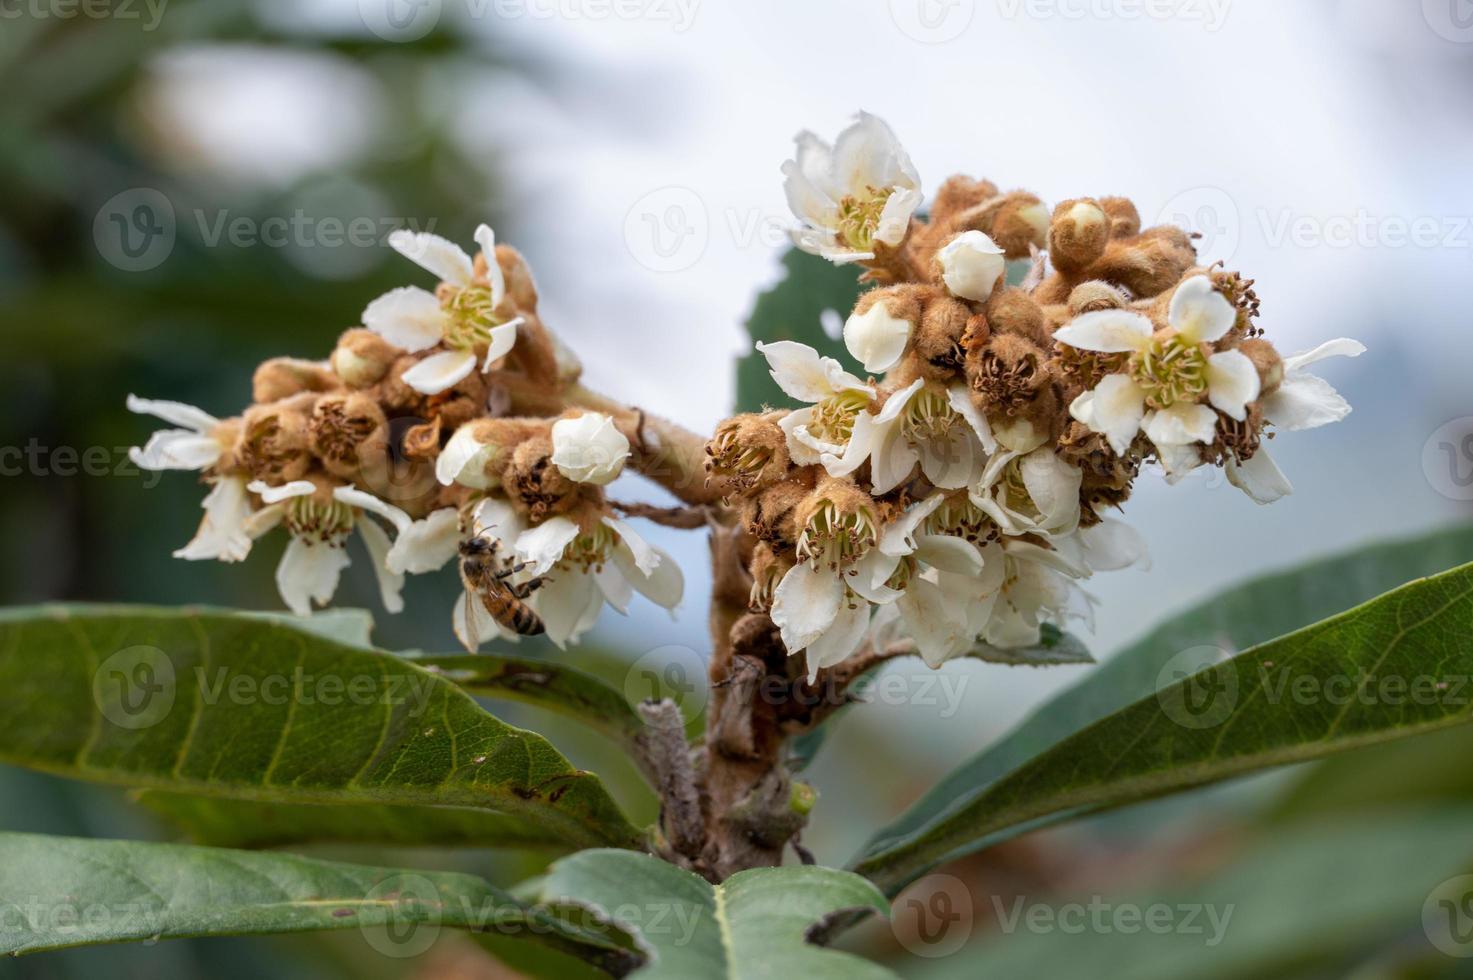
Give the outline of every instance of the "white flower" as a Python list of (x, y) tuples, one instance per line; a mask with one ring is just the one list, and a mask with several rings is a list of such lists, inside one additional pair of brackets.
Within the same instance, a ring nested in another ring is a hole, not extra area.
[[(1321, 378), (1304, 370), (1306, 366), (1332, 356), (1358, 357), (1366, 348), (1355, 340), (1340, 338), (1325, 343), (1311, 350), (1285, 358), (1283, 363), (1284, 375), (1278, 388), (1262, 399), (1261, 406), (1266, 421), (1287, 432), (1313, 428), (1339, 421), (1350, 413), (1351, 407), (1337, 391)], [(1292, 485), (1273, 461), (1265, 447), (1260, 446), (1253, 456), (1242, 462), (1229, 458), (1224, 465), (1227, 479), (1261, 505), (1270, 503), (1292, 492)]]
[(863, 367), (865, 371), (874, 374), (882, 374), (895, 366), (900, 360), (911, 338), (914, 326), (909, 319), (892, 315), (885, 301), (876, 301), (864, 314), (851, 314), (843, 327), (843, 337), (847, 350)]
[(871, 483), (876, 494), (886, 494), (909, 478), (917, 465), (936, 488), (959, 489), (979, 480), (988, 455), (998, 447), (985, 418), (976, 410), (963, 383), (947, 386), (917, 378), (910, 386), (890, 394), (879, 413), (859, 412), (850, 423), (849, 439), (839, 451), (827, 447), (819, 459), (832, 476), (852, 475), (867, 459), (871, 465)]
[[(393, 544), (384, 554), (384, 566), (394, 575), (422, 574), (439, 570), (456, 555), (463, 536), (460, 531), (458, 510), (453, 507), (441, 508), (416, 521), (402, 510), (368, 493), (349, 486), (336, 487), (332, 494), (336, 500), (385, 519), (394, 527), (396, 534)], [(371, 522), (360, 522), (360, 528)]]
[(474, 489), (489, 489), (500, 482), (486, 472), (487, 466), (504, 447), (479, 441), (473, 424), (463, 424), (456, 430), (436, 459), (435, 470), (438, 482), (447, 487), (455, 483)]
[(1084, 597), (1074, 581), (1089, 577), (1089, 569), (1068, 559), (1059, 552), (1017, 539), (1009, 538), (1000, 543), (989, 544), (983, 551), (987, 572), (983, 586), (994, 599), (991, 615), (980, 637), (989, 644), (1002, 649), (1033, 646), (1041, 641), (1041, 623), (1052, 622), (1059, 626), (1072, 615), (1088, 616), (1088, 612), (1075, 612), (1075, 604)]
[[(1160, 450), (1212, 442), (1217, 422), (1213, 407), (1239, 422), (1246, 418), (1246, 406), (1259, 395), (1260, 381), (1250, 358), (1235, 349), (1206, 355), (1202, 346), (1222, 338), (1236, 323), (1237, 309), (1214, 288), (1208, 276), (1196, 276), (1180, 284), (1169, 307), (1170, 330), (1157, 335), (1149, 318), (1127, 310), (1105, 310), (1082, 315), (1055, 332), (1055, 340), (1077, 348), (1105, 353), (1130, 353), (1128, 371), (1107, 376), (1093, 389), (1078, 396), (1069, 408), (1072, 416), (1095, 432), (1103, 434), (1117, 454), (1123, 455), (1141, 429)], [(1204, 393), (1211, 407), (1197, 402)]]
[(544, 576), (544, 583), (525, 600), (544, 622), (548, 637), (562, 649), (592, 627), (605, 601), (623, 614), (635, 590), (664, 608), (672, 610), (682, 601), (684, 582), (680, 568), (668, 554), (643, 540), (627, 522), (605, 515), (591, 531), (584, 533), (574, 521), (559, 515), (527, 529), (502, 501), (487, 502), (481, 506), (477, 520), (496, 527), (497, 539), (510, 546), (517, 559), (527, 563), (526, 577)]
[(186, 560), (217, 560), (225, 562), (239, 562), (247, 557), (253, 541), (249, 528), (254, 511), (247, 492), (245, 477), (240, 476), (221, 476), (203, 500), (204, 516), (194, 538), (183, 547), (173, 552), (174, 557)]
[(487, 286), (474, 282), (474, 261), (460, 247), (436, 235), (399, 230), (389, 235), (389, 245), (441, 279), (448, 287), (439, 295), (415, 286), (397, 288), (372, 301), (362, 314), (362, 324), (408, 352), (420, 352), (439, 345), (447, 349), (425, 358), (402, 375), (404, 382), (423, 394), (435, 394), (454, 386), (476, 369), (478, 345), (486, 346), (481, 365), (483, 372), (512, 349), (521, 317), (501, 321), (496, 312), (505, 297), (505, 278), (495, 258), (493, 232), (482, 223), (474, 235), (487, 260)]
[[(246, 488), (261, 497), (264, 506), (252, 514), (246, 526), (251, 537), (258, 537), (282, 522), (293, 535), (277, 567), (275, 579), (284, 603), (298, 615), (310, 615), (314, 604), (327, 605), (335, 592), (343, 570), (350, 562), (346, 552), (346, 541), (356, 523), (352, 505), (335, 498), (324, 502), (317, 499), (318, 486), (309, 480), (299, 480), (272, 487), (257, 479)], [(390, 546), (386, 534), (372, 521), (356, 522), (365, 545), (372, 558), (384, 606), (392, 614), (404, 608), (400, 594), (404, 578), (390, 571), (385, 560)]]
[(1004, 251), (985, 233), (974, 229), (955, 236), (937, 252), (937, 260), (942, 270), (944, 284), (953, 295), (977, 302), (987, 301), (1006, 272), (1006, 259)]
[(820, 355), (811, 347), (790, 340), (758, 344), (755, 348), (767, 358), (772, 378), (787, 395), (812, 406), (787, 413), (779, 423), (786, 434), (790, 456), (798, 466), (819, 463), (824, 453), (843, 455), (856, 420), (875, 397), (874, 388), (845, 371), (836, 359)]
[(627, 438), (616, 428), (610, 416), (596, 412), (585, 412), (578, 417), (560, 419), (552, 425), (551, 436), (553, 448), (552, 462), (564, 476), (573, 481), (605, 486), (619, 476), (630, 453), (630, 445)]
[(211, 433), (220, 425), (219, 420), (197, 408), (177, 402), (145, 399), (129, 394), (126, 400), (127, 408), (134, 413), (152, 415), (180, 428), (155, 431), (143, 448), (131, 447), (128, 459), (141, 468), (152, 470), (202, 470), (214, 465), (225, 448)]
[(784, 188), (790, 208), (805, 226), (793, 232), (793, 239), (800, 249), (840, 263), (873, 259), (875, 244), (899, 246), (908, 230), (911, 217), (922, 201), (919, 175), (893, 133), (880, 118), (861, 112), (857, 120), (842, 132), (833, 147), (806, 130), (796, 137), (796, 158), (783, 163)]
[(978, 508), (990, 516), (1002, 532), (1008, 535), (1039, 534), (1047, 536), (1070, 535), (1078, 526), (1081, 514), (1080, 495), (1083, 472), (1060, 458), (1051, 448), (1043, 447), (1026, 454), (1001, 452), (991, 458), (981, 480), (970, 491), (971, 498)]

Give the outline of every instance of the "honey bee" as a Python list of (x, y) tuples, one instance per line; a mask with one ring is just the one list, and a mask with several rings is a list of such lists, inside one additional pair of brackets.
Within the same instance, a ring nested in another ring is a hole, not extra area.
[(465, 590), (465, 619), (470, 649), (476, 649), (480, 642), (472, 603), (478, 598), (487, 612), (502, 627), (519, 635), (530, 636), (542, 634), (545, 628), (541, 618), (523, 601), (545, 582), (541, 575), (518, 584), (508, 580), (527, 567), (525, 562), (507, 562), (500, 556), (498, 540), (485, 534), (477, 534), (461, 542), (459, 547), (460, 561), (459, 570)]

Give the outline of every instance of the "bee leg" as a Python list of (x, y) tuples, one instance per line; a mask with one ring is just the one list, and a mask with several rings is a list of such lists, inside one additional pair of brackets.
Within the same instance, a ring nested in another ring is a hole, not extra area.
[(523, 583), (508, 585), (508, 589), (517, 599), (524, 599), (531, 595), (534, 591), (545, 583), (546, 579), (542, 576), (538, 576)]
[(525, 562), (518, 562), (495, 573), (495, 578), (502, 581), (524, 570), (529, 567), (529, 563)]

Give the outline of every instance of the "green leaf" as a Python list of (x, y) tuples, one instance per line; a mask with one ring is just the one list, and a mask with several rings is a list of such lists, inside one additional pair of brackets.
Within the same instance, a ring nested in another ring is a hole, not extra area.
[(0, 761), (88, 781), (261, 804), (469, 808), (503, 813), (573, 845), (641, 846), (642, 836), (626, 819), (596, 777), (573, 768), (544, 738), (497, 720), (450, 681), (391, 655), (341, 644), (271, 620), (201, 610), (49, 608), (0, 612)]
[(0, 934), (0, 954), (16, 955), (85, 945), (175, 938), (362, 929), (369, 944), (385, 956), (413, 956), (427, 948), (441, 928), (459, 928), (532, 938), (601, 962), (628, 962), (629, 956), (609, 940), (565, 922), (543, 910), (527, 907), (481, 879), (467, 874), (368, 867), (280, 854), (267, 854), (169, 844), (92, 840), (28, 834), (0, 834), (0, 892), (10, 913)]
[(300, 616), (289, 613), (262, 611), (239, 611), (238, 615), (278, 622), (349, 646), (372, 647), (371, 635), (374, 623), (372, 614), (366, 610), (359, 609), (331, 608), (315, 612), (310, 616)]
[[(1379, 940), (1399, 942), (1421, 932), (1419, 917), (1440, 883), (1468, 869), (1473, 860), (1472, 810), (1466, 808), (1437, 812), (1405, 812), (1353, 817), (1264, 837), (1222, 871), (1193, 887), (1119, 895), (1030, 895), (994, 900), (1003, 935), (992, 935), (967, 952), (909, 972), (919, 980), (1033, 976), (1077, 980), (1117, 976), (1140, 980), (1257, 980), (1262, 977), (1351, 975), (1345, 960)], [(1146, 928), (1147, 915), (1156, 915), (1166, 927)], [(1095, 927), (1091, 906), (1098, 908), (1103, 927)]]
[(840, 913), (857, 909), (888, 914), (888, 905), (872, 884), (851, 873), (813, 866), (742, 871), (716, 886), (689, 872), (646, 855), (606, 849), (581, 852), (554, 862), (542, 884), (543, 902), (585, 907), (630, 933), (650, 960), (632, 975), (643, 980), (685, 980), (692, 977), (717, 978), (801, 977), (852, 980), (891, 978), (893, 973), (853, 955), (821, 948), (804, 941), (812, 929)]
[[(830, 337), (822, 327), (821, 317), (832, 309), (842, 323), (864, 289), (857, 279), (862, 270), (852, 265), (838, 265), (791, 247), (782, 259), (784, 279), (758, 297), (746, 325), (753, 342), (792, 340), (814, 347), (820, 354), (849, 360), (842, 341)], [(791, 401), (771, 378), (766, 358), (755, 350), (737, 360), (737, 412), (759, 412), (766, 406), (783, 406)]]
[(414, 662), (478, 696), (527, 704), (554, 712), (588, 725), (619, 743), (636, 757), (642, 753), (641, 739), (645, 725), (623, 694), (593, 675), (544, 660), (479, 654), (474, 656), (436, 655), (417, 658)]
[(190, 795), (154, 790), (135, 791), (134, 799), (184, 831), (192, 842), (223, 847), (266, 848), (308, 843), (367, 843), (408, 846), (463, 847), (503, 847), (564, 852), (573, 848), (563, 836), (527, 818), (477, 808), (432, 806), (324, 805), (296, 805)]
[[(1268, 767), (1303, 761), (1465, 722), (1471, 710), (1465, 697), (1450, 703), (1437, 696), (1436, 678), (1473, 674), (1473, 651), (1459, 639), (1473, 628), (1473, 564), (1429, 579), (1419, 580), (1353, 610), (1258, 647), (1228, 661), (1167, 685), (1176, 674), (1168, 658), (1159, 691), (1072, 735), (980, 791), (965, 793), (920, 831), (870, 853), (857, 868), (887, 887), (898, 887), (936, 863), (1014, 835), (1043, 822), (1162, 795)], [(1389, 683), (1407, 684), (1428, 677), (1427, 693), (1414, 699), (1380, 694)]]

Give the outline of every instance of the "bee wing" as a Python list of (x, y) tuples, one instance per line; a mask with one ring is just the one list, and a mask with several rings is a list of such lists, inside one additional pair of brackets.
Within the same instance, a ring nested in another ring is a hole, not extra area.
[(467, 651), (474, 654), (479, 650), (481, 640), (475, 603), (479, 600), (475, 593), (467, 589), (463, 590), (462, 599), (458, 606), (454, 624), (455, 633)]

